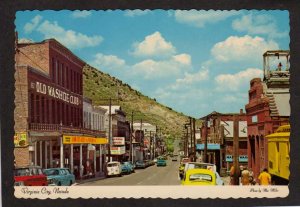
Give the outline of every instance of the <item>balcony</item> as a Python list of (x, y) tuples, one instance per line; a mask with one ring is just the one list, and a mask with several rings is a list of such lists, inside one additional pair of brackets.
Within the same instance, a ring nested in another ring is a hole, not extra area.
[(104, 131), (94, 130), (77, 127), (60, 125), (58, 124), (54, 124), (36, 123), (29, 123), (29, 130), (33, 131), (44, 132), (55, 132), (68, 133), (72, 133), (90, 135), (95, 136), (106, 137), (106, 132)]

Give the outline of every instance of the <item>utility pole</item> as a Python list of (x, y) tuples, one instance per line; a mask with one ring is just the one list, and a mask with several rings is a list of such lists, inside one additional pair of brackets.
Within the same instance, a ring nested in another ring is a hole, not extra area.
[(130, 150), (129, 155), (129, 160), (132, 161), (133, 164), (133, 146), (132, 142), (133, 134), (133, 112), (132, 110), (131, 117), (131, 121), (130, 136), (130, 148), (129, 146)]
[(112, 161), (111, 151), (110, 147), (111, 149), (112, 141), (112, 133), (111, 129), (112, 131), (111, 120), (111, 107), (112, 103), (111, 103), (112, 101), (110, 97), (109, 102), (109, 144), (108, 151), (109, 161)]
[(192, 128), (192, 119), (193, 118), (189, 117), (189, 121), (190, 131), (190, 146), (189, 155), (192, 155), (193, 151), (193, 135), (192, 131), (193, 133)]
[(239, 165), (239, 152), (238, 154), (239, 148), (239, 123), (238, 116), (236, 115), (234, 115), (233, 119), (234, 123), (233, 130), (234, 128), (233, 135), (233, 152), (234, 156), (233, 157), (234, 167), (234, 171), (235, 171), (233, 180), (234, 185), (239, 185), (239, 176), (240, 172)]
[(194, 117), (193, 119), (193, 160), (195, 163), (196, 159), (196, 132), (195, 127), (196, 129), (195, 123), (196, 121)]
[(205, 122), (205, 133), (204, 148), (204, 155), (203, 160), (206, 164), (207, 162), (207, 143), (208, 139), (207, 141), (208, 137), (208, 117), (206, 117)]
[(152, 148), (151, 147), (152, 141), (151, 132), (153, 131), (150, 131), (150, 138), (149, 142), (150, 140), (150, 145), (149, 149), (150, 153), (150, 160), (152, 160)]

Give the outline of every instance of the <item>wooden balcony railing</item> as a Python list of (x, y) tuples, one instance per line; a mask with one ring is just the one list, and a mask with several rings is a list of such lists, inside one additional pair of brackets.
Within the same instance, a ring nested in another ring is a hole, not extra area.
[(35, 131), (48, 131), (46, 132), (58, 131), (64, 133), (75, 133), (86, 134), (96, 136), (100, 136), (105, 137), (106, 132), (105, 131), (95, 130), (77, 127), (61, 125), (57, 124), (53, 124), (37, 123), (29, 123), (29, 129)]

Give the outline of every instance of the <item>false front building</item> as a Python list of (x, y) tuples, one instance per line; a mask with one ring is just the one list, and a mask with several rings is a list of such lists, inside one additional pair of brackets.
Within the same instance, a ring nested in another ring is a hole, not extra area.
[(85, 63), (64, 46), (54, 39), (50, 39), (37, 43), (28, 43), (16, 44), (15, 67), (15, 103), (16, 107), (14, 112), (15, 118), (15, 160), (17, 166), (33, 165), (38, 165), (43, 168), (56, 167), (69, 167), (74, 174), (79, 178), (83, 178), (85, 173), (94, 175), (97, 168), (95, 166), (91, 167), (87, 159), (88, 148), (92, 145), (100, 145), (107, 144), (107, 139), (104, 131), (88, 129), (83, 128), (83, 103), (82, 70)]

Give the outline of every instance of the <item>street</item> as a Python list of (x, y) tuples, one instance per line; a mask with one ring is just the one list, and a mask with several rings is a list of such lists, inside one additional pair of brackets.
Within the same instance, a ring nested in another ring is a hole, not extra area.
[(175, 161), (168, 160), (167, 162), (167, 166), (165, 167), (158, 167), (155, 165), (149, 167), (145, 169), (137, 169), (134, 171), (136, 172), (129, 175), (124, 175), (121, 177), (112, 177), (100, 180), (84, 183), (80, 185), (90, 186), (113, 185), (180, 185), (180, 180), (178, 176), (178, 171), (179, 161), (175, 162)]
[[(167, 166), (163, 167), (151, 166), (145, 169), (136, 169), (134, 173), (128, 175), (124, 175), (121, 177), (112, 177), (104, 179), (94, 181), (86, 182), (79, 185), (86, 186), (100, 186), (117, 185), (121, 186), (132, 185), (180, 185), (181, 183), (180, 178), (179, 180), (178, 173), (179, 161), (175, 162), (176, 161), (167, 160)], [(229, 183), (228, 177), (222, 178), (222, 179), (227, 186)]]

